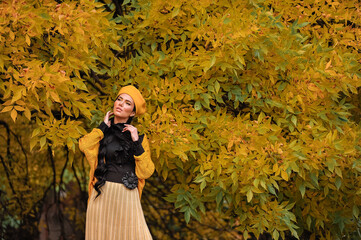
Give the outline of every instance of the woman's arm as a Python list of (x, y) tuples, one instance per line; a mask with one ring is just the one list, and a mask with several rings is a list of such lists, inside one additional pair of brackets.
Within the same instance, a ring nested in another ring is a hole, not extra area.
[(113, 115), (112, 111), (108, 111), (104, 117), (104, 121), (100, 124), (98, 128), (95, 128), (88, 134), (79, 139), (79, 148), (85, 155), (91, 167), (95, 167), (94, 169), (96, 168), (98, 155), (99, 146), (99, 142), (103, 139), (104, 135), (104, 131), (109, 127), (111, 123), (110, 122), (109, 117)]
[(137, 155), (134, 156), (136, 165), (135, 171), (138, 178), (141, 179), (146, 179), (150, 177), (153, 174), (154, 170), (154, 164), (151, 159), (150, 149), (149, 147), (149, 143), (146, 135), (144, 135), (143, 142), (142, 140), (141, 146), (144, 150), (141, 154), (137, 156)]
[(98, 128), (94, 128), (90, 133), (86, 135), (79, 139), (79, 148), (85, 155), (91, 167), (94, 167), (97, 160), (98, 153), (99, 147), (99, 143), (104, 136), (103, 132), (102, 130)]

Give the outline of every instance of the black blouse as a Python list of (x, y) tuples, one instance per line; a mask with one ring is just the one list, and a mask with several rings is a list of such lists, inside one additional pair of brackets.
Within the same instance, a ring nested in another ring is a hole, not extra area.
[(122, 132), (123, 128), (125, 127), (123, 123), (114, 124), (112, 118), (111, 122), (111, 126), (109, 128), (103, 121), (99, 127), (104, 133), (104, 137), (100, 143), (101, 145), (100, 147), (105, 157), (106, 168), (107, 168), (105, 176), (106, 181), (120, 183), (124, 184), (127, 188), (132, 189), (136, 188), (138, 184), (138, 179), (135, 173), (135, 161), (134, 156), (138, 156), (145, 152), (141, 144), (145, 135), (140, 135), (138, 141), (132, 141), (131, 135), (129, 131)]

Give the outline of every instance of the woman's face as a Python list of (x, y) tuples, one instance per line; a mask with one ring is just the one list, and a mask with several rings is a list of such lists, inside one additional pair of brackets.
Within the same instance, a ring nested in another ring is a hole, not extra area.
[(129, 117), (133, 117), (135, 115), (134, 108), (135, 105), (133, 100), (128, 94), (124, 93), (120, 94), (114, 103), (113, 112), (116, 119), (121, 122), (125, 122), (127, 121)]

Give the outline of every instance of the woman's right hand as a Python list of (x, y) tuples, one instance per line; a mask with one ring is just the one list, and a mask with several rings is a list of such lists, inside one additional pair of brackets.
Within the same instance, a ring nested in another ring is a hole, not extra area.
[(114, 113), (110, 111), (108, 111), (105, 116), (104, 119), (105, 124), (109, 127), (111, 126), (111, 121), (109, 119), (113, 114), (114, 116)]

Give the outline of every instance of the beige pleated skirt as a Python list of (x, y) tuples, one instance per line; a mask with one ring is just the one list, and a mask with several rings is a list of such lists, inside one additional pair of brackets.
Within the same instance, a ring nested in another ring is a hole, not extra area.
[(86, 229), (85, 240), (144, 240), (153, 239), (146, 223), (140, 201), (139, 194), (137, 188), (132, 190), (128, 189), (122, 184), (107, 181), (101, 189), (101, 195), (94, 200), (97, 193), (94, 188), (88, 203), (86, 223)]

